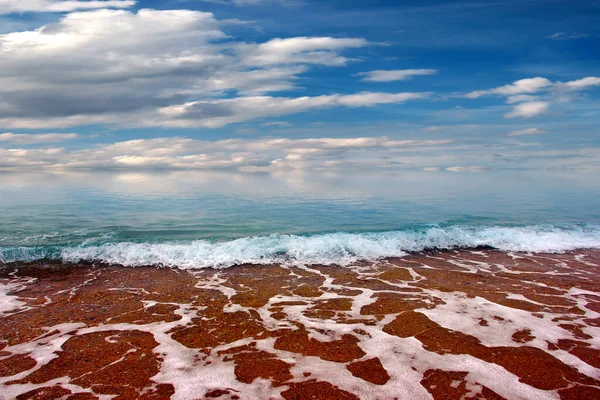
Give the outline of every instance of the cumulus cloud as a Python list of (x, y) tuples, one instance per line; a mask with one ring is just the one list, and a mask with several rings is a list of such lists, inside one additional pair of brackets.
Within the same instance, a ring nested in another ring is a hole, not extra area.
[(210, 72), (222, 62), (223, 57), (210, 45), (211, 41), (225, 38), (212, 14), (194, 11), (170, 10), (166, 11), (144, 10), (134, 13), (123, 10), (104, 10), (70, 13), (55, 24), (44, 26), (34, 31), (16, 32), (0, 36), (0, 46), (3, 50), (0, 57), (3, 67), (0, 71), (0, 119), (59, 118), (120, 113), (127, 114), (138, 110), (155, 108), (175, 102), (178, 95), (162, 93), (166, 89), (193, 81), (193, 77), (211, 78)]
[(69, 12), (79, 10), (83, 10), (109, 8), (118, 8), (122, 9), (131, 7), (136, 4), (136, 1), (130, 0), (82, 0), (78, 1), (74, 0), (0, 0), (0, 14), (4, 14), (30, 12)]
[(80, 136), (74, 133), (54, 133), (32, 134), (17, 134), (8, 132), (10, 133), (0, 133), (0, 143), (7, 143), (17, 145), (42, 144), (43, 143), (56, 143), (76, 139)]
[[(192, 126), (221, 126), (225, 123), (248, 120), (262, 116), (287, 114), (296, 108), (293, 104), (319, 102), (305, 98), (278, 100), (260, 100), (262, 95), (296, 88), (298, 78), (315, 66), (340, 67), (353, 60), (342, 55), (345, 50), (370, 45), (367, 40), (360, 38), (305, 37), (271, 39), (261, 44), (238, 41), (222, 32), (223, 23), (211, 13), (189, 10), (159, 10), (143, 9), (136, 12), (126, 10), (102, 9), (65, 14), (59, 21), (34, 30), (0, 35), (0, 126), (7, 128), (58, 128), (89, 124), (115, 124), (121, 126), (187, 126), (178, 117), (198, 121)], [(360, 94), (340, 98), (336, 105), (329, 100), (329, 106), (351, 106), (402, 101), (399, 94), (380, 95), (369, 100)], [(263, 101), (273, 106), (284, 104), (286, 112), (264, 112), (250, 103)], [(319, 107), (307, 105), (299, 108), (311, 109)], [(176, 117), (174, 122), (169, 120), (169, 115)]]
[(399, 81), (406, 80), (414, 76), (437, 74), (437, 70), (433, 69), (406, 69), (404, 70), (376, 70), (368, 72), (364, 72), (356, 74), (358, 76), (362, 76), (362, 81), (375, 82), (384, 82)]
[(360, 137), (358, 138), (329, 138), (295, 139), (276, 138), (260, 139), (231, 139), (212, 142), (183, 138), (162, 138), (133, 140), (98, 146), (90, 149), (76, 150), (67, 150), (63, 148), (41, 149), (0, 149), (0, 168), (7, 169), (144, 169), (221, 169), (251, 171), (293, 169), (331, 169), (361, 166), (388, 166), (401, 164), (403, 159), (408, 159), (411, 153), (419, 153), (427, 149), (442, 147), (451, 144), (450, 140), (395, 140), (385, 137)]
[(519, 117), (524, 118), (530, 118), (545, 113), (549, 107), (549, 103), (540, 101), (534, 101), (530, 102), (521, 103), (515, 106), (512, 111), (504, 115), (507, 118), (515, 118)]
[(509, 136), (533, 135), (537, 135), (546, 133), (546, 131), (535, 128), (526, 128), (528, 129), (516, 130), (512, 131), (507, 134)]

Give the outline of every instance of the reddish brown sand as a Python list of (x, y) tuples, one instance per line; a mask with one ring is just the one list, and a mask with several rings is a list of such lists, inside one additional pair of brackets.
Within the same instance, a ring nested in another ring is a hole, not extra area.
[(509, 254), (493, 250), (428, 253), (350, 267), (313, 266), (299, 267), (244, 265), (223, 270), (184, 271), (157, 267), (134, 268), (100, 265), (64, 265), (57, 262), (1, 266), (0, 281), (21, 305), (0, 315), (0, 399), (167, 399), (171, 398), (242, 399), (328, 399), (387, 398), (482, 399), (523, 398), (600, 399), (600, 251), (588, 251), (548, 255)]

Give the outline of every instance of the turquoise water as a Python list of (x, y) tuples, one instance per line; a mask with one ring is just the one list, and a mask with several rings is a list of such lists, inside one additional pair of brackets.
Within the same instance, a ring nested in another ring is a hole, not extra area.
[(184, 172), (158, 173), (60, 173), (31, 174), (5, 173), (0, 176), (0, 258), (3, 262), (55, 258), (67, 261), (97, 260), (134, 266), (151, 264), (188, 267), (227, 266), (242, 262), (265, 262), (281, 261), (339, 263), (393, 256), (432, 247), (449, 248), (485, 245), (507, 250), (544, 251), (562, 251), (582, 247), (600, 247), (600, 180), (591, 173), (573, 172), (489, 171), (480, 173), (422, 172), (398, 174), (335, 174), (283, 173), (279, 175)]

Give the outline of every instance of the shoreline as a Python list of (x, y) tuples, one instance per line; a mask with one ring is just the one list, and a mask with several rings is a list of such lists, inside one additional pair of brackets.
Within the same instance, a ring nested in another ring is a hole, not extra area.
[(378, 398), (382, 399), (405, 398), (533, 398), (592, 399), (600, 397), (600, 250), (581, 250), (555, 254), (529, 254), (479, 248), (421, 252), (403, 257), (343, 266), (240, 265), (224, 269), (133, 268), (89, 263), (64, 264), (59, 261), (0, 264), (0, 326), (0, 399), (53, 398), (83, 399), (114, 395), (121, 399), (217, 398), (222, 399)]
[(587, 223), (573, 223), (565, 225), (548, 224), (515, 226), (417, 225), (400, 230), (352, 232), (339, 231), (310, 234), (267, 234), (260, 236), (244, 236), (239, 238), (162, 240), (136, 241), (121, 240), (116, 237), (107, 241), (115, 232), (96, 233), (84, 240), (67, 241), (61, 244), (34, 244), (41, 237), (33, 236), (25, 240), (7, 241), (0, 248), (0, 259), (5, 263), (39, 261), (54, 259), (72, 263), (84, 261), (135, 267), (150, 265), (195, 269), (200, 268), (225, 268), (242, 264), (350, 265), (363, 260), (382, 260), (386, 258), (401, 257), (433, 251), (476, 250), (488, 251), (493, 249), (508, 252), (558, 253), (584, 249), (600, 249), (600, 225)]
[[(98, 260), (67, 261), (60, 259), (47, 257), (28, 261), (16, 261), (4, 262), (0, 259), (0, 277), (3, 273), (3, 270), (26, 267), (27, 268), (43, 268), (47, 267), (66, 268), (88, 267), (95, 268), (158, 268), (173, 269), (192, 272), (205, 270), (220, 271), (233, 268), (246, 267), (261, 267), (277, 265), (283, 267), (336, 267), (343, 268), (349, 265), (332, 263), (325, 264), (319, 263), (305, 263), (297, 260), (286, 262), (272, 262), (262, 263), (244, 262), (225, 267), (202, 266), (198, 267), (186, 267), (174, 265), (154, 264), (126, 265)], [(433, 254), (460, 252), (476, 252), (524, 255), (550, 257), (554, 256), (588, 254), (600, 253), (600, 248), (592, 247), (584, 247), (561, 251), (536, 251), (504, 250), (488, 245), (471, 246), (447, 248), (429, 247), (419, 250), (402, 250), (403, 255), (393, 256), (385, 256), (372, 259), (368, 258), (359, 258), (349, 263), (353, 265), (392, 263), (408, 258), (421, 257), (426, 257)]]

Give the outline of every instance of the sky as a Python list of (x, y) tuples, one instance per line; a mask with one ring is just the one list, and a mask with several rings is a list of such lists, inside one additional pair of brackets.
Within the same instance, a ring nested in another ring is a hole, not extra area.
[(414, 1), (268, 0), (0, 0), (0, 171), (129, 170), (230, 170), (248, 172), (315, 171), (425, 171), (433, 173), (483, 173), (487, 171), (516, 169), (600, 171), (600, 23), (600, 2), (593, 0)]

